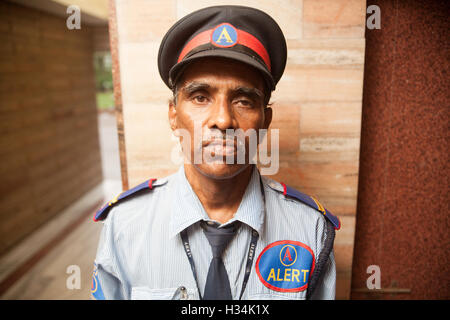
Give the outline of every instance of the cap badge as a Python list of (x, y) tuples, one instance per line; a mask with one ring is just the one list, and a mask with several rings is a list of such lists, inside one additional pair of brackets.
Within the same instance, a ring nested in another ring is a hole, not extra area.
[(238, 34), (236, 28), (232, 26), (233, 25), (226, 23), (224, 23), (219, 25), (213, 30), (211, 39), (211, 43), (219, 47), (231, 47), (237, 44), (238, 36)]

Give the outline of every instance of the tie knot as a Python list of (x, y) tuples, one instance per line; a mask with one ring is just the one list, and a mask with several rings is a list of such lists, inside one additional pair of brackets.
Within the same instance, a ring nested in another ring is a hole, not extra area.
[(220, 228), (216, 225), (211, 225), (204, 221), (201, 225), (203, 229), (205, 235), (212, 249), (213, 258), (220, 258), (228, 244), (232, 239), (236, 233), (240, 224), (238, 222), (234, 222), (229, 225)]

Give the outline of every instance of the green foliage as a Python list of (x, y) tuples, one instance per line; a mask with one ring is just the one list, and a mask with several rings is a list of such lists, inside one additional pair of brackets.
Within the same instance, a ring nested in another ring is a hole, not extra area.
[(97, 100), (97, 108), (100, 110), (102, 110), (114, 108), (114, 96), (112, 91), (107, 91), (103, 92), (97, 92), (96, 96)]
[(96, 52), (94, 55), (94, 66), (96, 82), (96, 87), (97, 91), (107, 91), (112, 90), (113, 86), (112, 78), (111, 63), (111, 56), (109, 52)]

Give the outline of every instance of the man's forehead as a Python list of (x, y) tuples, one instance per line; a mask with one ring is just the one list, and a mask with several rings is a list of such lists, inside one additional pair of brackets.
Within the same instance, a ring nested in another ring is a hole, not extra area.
[(264, 80), (258, 71), (251, 67), (240, 62), (229, 59), (213, 58), (206, 58), (204, 59), (200, 59), (189, 64), (183, 72), (179, 80), (179, 84), (184, 87), (189, 84), (198, 86), (200, 84), (207, 85), (213, 87), (220, 83), (229, 83), (237, 88), (240, 87), (256, 88), (262, 90), (263, 88)]

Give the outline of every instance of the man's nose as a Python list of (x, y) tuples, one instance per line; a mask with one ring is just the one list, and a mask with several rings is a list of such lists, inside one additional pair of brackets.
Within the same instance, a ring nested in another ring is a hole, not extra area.
[(234, 129), (236, 125), (236, 120), (231, 106), (226, 97), (222, 97), (215, 100), (214, 104), (211, 109), (208, 121), (208, 128), (216, 128), (222, 130), (230, 129)]

